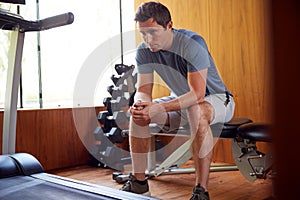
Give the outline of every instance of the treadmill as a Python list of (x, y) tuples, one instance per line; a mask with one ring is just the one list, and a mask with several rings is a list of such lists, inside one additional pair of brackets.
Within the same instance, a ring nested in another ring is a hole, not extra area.
[(47, 173), (44, 172), (43, 168), (37, 159), (28, 153), (17, 153), (13, 154), (0, 155), (0, 200), (40, 200), (38, 199), (46, 200), (55, 200), (59, 199), (68, 200), (117, 200), (158, 200), (155, 198), (136, 194), (98, 185), (59, 176)]

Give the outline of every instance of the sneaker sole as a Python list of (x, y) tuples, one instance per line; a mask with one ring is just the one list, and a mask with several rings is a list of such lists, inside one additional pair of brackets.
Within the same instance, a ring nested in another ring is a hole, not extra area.
[(120, 192), (121, 191), (132, 193), (141, 195), (146, 196), (152, 197), (151, 196), (151, 195), (150, 191), (148, 191), (144, 193), (136, 193), (131, 191), (121, 190), (120, 188)]

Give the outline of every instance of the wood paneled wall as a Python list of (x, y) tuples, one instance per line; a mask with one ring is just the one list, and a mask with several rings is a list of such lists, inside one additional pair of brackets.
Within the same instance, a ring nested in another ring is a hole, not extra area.
[[(85, 134), (93, 137), (92, 133), (96, 127), (91, 122), (91, 117), (97, 120), (98, 109), (92, 108), (81, 108), (80, 111), (81, 117), (77, 117), (77, 121), (74, 121), (73, 115), (73, 111), (70, 107), (65, 109), (47, 109), (25, 110), (18, 110), (17, 121), (16, 152), (26, 152), (31, 154), (38, 159), (46, 170), (68, 167), (83, 164), (87, 164), (89, 157), (88, 152), (82, 141), (85, 136), (81, 134)], [(3, 121), (3, 110), (0, 113), (0, 127), (2, 127)], [(2, 151), (2, 130), (1, 128), (0, 146)]]
[[(272, 122), (272, 53), (271, 0), (225, 0), (161, 0), (160, 2), (167, 6), (170, 10), (172, 17), (174, 28), (183, 28), (192, 30), (198, 33), (204, 37), (211, 53), (222, 77), (229, 90), (233, 93), (236, 101), (236, 106), (235, 117), (247, 117), (258, 122)], [(224, 161), (233, 161), (231, 157), (227, 155), (231, 147), (230, 142), (219, 140), (214, 156), (217, 160)], [(135, 0), (135, 7), (138, 7), (145, 0)], [(161, 87), (156, 93), (164, 93), (165, 89)], [(265, 145), (260, 145), (262, 149)]]

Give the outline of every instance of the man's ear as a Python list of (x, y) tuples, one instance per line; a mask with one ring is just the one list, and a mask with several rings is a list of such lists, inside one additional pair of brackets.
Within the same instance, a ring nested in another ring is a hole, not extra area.
[(173, 25), (173, 22), (171, 21), (169, 21), (167, 25), (167, 29), (172, 29)]

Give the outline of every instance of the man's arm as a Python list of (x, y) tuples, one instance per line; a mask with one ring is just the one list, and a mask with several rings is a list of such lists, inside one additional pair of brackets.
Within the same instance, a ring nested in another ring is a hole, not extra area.
[[(175, 111), (188, 108), (193, 105), (203, 102), (205, 95), (206, 89), (206, 85), (207, 69), (205, 69), (195, 72), (189, 72), (188, 75), (188, 82), (190, 89), (190, 91), (185, 94), (184, 94), (173, 100), (165, 102), (159, 103), (154, 103), (147, 101), (143, 100), (145, 94), (149, 93), (149, 89), (146, 87), (141, 87), (141, 91), (147, 91), (138, 94), (143, 96), (137, 96), (136, 99), (141, 98), (142, 102), (138, 102), (134, 105), (139, 106), (147, 108), (135, 113), (140, 116), (140, 120), (147, 120), (153, 116), (154, 116), (163, 112), (166, 112)], [(151, 111), (150, 109), (151, 106)]]
[(144, 105), (139, 105), (139, 103), (145, 103), (150, 104), (152, 101), (152, 96), (153, 82), (154, 78), (152, 73), (148, 73), (150, 74), (138, 74), (137, 87), (136, 93), (134, 99), (134, 103), (129, 110), (132, 117), (132, 120), (137, 124), (141, 126), (144, 126), (149, 124), (151, 120), (150, 119), (148, 112), (149, 107), (148, 109), (147, 107), (147, 112), (143, 112), (143, 111), (146, 106)]
[(152, 100), (153, 81), (154, 80), (153, 75), (152, 73), (151, 73), (147, 74), (138, 74), (137, 83), (137, 88), (135, 96), (135, 102), (138, 100), (140, 100), (144, 102), (151, 102)]
[(187, 108), (193, 105), (198, 104), (204, 100), (206, 90), (206, 86), (207, 68), (202, 70), (194, 72), (189, 72), (188, 75), (188, 82), (190, 89), (190, 91), (185, 94), (184, 94), (173, 100), (168, 102), (164, 102), (159, 106), (163, 106), (164, 110), (168, 112)]

